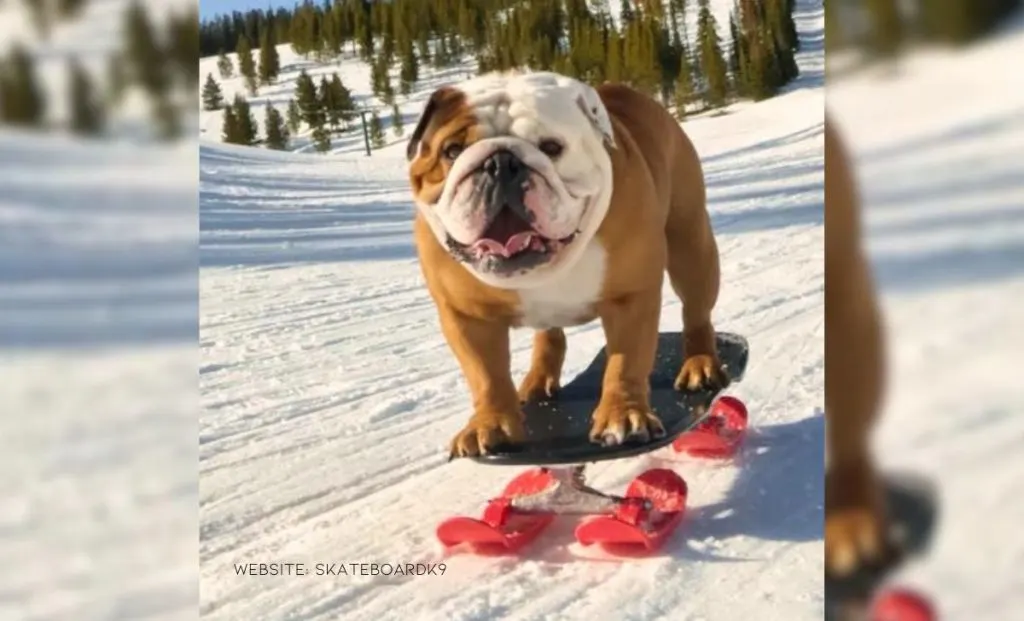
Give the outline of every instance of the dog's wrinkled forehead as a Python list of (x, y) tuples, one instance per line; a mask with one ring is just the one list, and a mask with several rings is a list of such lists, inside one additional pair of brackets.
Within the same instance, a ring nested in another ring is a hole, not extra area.
[(466, 96), (466, 104), (473, 109), (484, 133), (488, 135), (515, 135), (535, 139), (537, 133), (555, 128), (580, 132), (596, 132), (607, 145), (614, 147), (613, 129), (607, 112), (598, 94), (592, 87), (575, 79), (551, 72), (510, 72), (486, 74), (461, 84), (460, 89)]

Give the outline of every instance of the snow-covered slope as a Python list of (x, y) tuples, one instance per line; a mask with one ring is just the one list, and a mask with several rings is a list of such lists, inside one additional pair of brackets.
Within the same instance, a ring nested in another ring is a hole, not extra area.
[(0, 556), (5, 560), (0, 571), (0, 618), (79, 621), (122, 618), (171, 621), (195, 610), (195, 505), (196, 319), (195, 144), (160, 150), (86, 143), (61, 137), (20, 134), (0, 128), (0, 378)]
[[(656, 464), (675, 468), (689, 481), (691, 512), (673, 540), (654, 558), (609, 563), (579, 557), (568, 526), (555, 527), (519, 560), (442, 555), (432, 535), (437, 522), (454, 514), (475, 514), (519, 469), (446, 462), (446, 442), (464, 424), (469, 405), (460, 373), (442, 338), (410, 244), (412, 215), (401, 142), (365, 157), (358, 144), (327, 156), (278, 152), (201, 142), (201, 386), (200, 455), (202, 612), (212, 619), (555, 619), (614, 618), (794, 621), (821, 618), (821, 560), (823, 437), (823, 89), (820, 81), (822, 10), (808, 1), (799, 22), (807, 38), (807, 75), (784, 96), (685, 124), (703, 158), (709, 185), (710, 207), (720, 244), (724, 282), (716, 323), (749, 336), (754, 356), (746, 380), (734, 389), (752, 407), (755, 429), (737, 462), (715, 466), (681, 459), (668, 451), (593, 467), (590, 480), (602, 488), (621, 489), (635, 474)], [(237, 577), (236, 562), (444, 563), (445, 575), (402, 578), (379, 576)], [(566, 376), (579, 372), (603, 344), (597, 324), (570, 330)], [(513, 335), (513, 371), (521, 376), (529, 362), (529, 332)], [(663, 329), (679, 329), (679, 305), (669, 293), (663, 311)], [(342, 79), (359, 90), (360, 70), (343, 63)]]
[[(217, 67), (218, 56), (200, 58), (200, 74), (202, 81), (211, 73), (220, 86), (225, 102), (231, 102), (237, 93), (249, 100), (260, 138), (265, 135), (265, 107), (268, 102), (284, 114), (290, 99), (295, 98), (296, 79), (304, 69), (318, 86), (322, 76), (337, 72), (346, 86), (353, 94), (356, 105), (369, 111), (376, 110), (384, 126), (388, 144), (400, 144), (403, 139), (395, 134), (392, 127), (392, 110), (372, 94), (371, 67), (355, 58), (350, 45), (346, 45), (343, 56), (333, 63), (323, 64), (296, 54), (289, 44), (277, 46), (282, 71), (275, 84), (260, 87), (256, 96), (250, 96), (238, 71), (237, 55), (233, 52), (226, 54), (233, 64), (233, 78), (222, 79)], [(821, 51), (823, 46), (823, 9), (819, 0), (801, 0), (802, 5), (796, 20), (804, 46), (797, 58), (802, 72), (800, 81), (786, 88), (790, 89), (809, 84), (818, 85), (823, 80), (824, 56)], [(421, 79), (410, 96), (397, 95), (396, 100), (406, 135), (410, 131), (429, 94), (437, 87), (476, 74), (475, 58), (466, 57), (464, 62), (446, 69), (435, 70), (428, 66), (420, 66)], [(222, 142), (223, 110), (200, 110), (200, 136), (203, 141)], [(361, 153), (365, 149), (361, 130), (356, 128), (344, 135), (333, 137), (331, 153)], [(728, 45), (728, 18), (733, 5), (732, 0), (712, 0), (711, 4), (724, 44)], [(293, 151), (313, 152), (309, 129), (304, 125), (292, 139), (288, 148)], [(687, 20), (691, 37), (695, 36), (697, 4), (692, 2), (688, 6)], [(392, 83), (397, 89), (399, 69), (397, 64), (390, 69)], [(617, 14), (618, 2), (612, 2), (612, 8)], [(258, 50), (253, 50), (254, 60), (258, 61)], [(745, 106), (742, 102), (735, 109)]]
[[(196, 207), (197, 147), (194, 139), (171, 145), (114, 144), (0, 128), (0, 559), (0, 620), (92, 621), (118, 619), (165, 621), (194, 617), (198, 590), (195, 576), (196, 490), (197, 228)], [(48, 42), (34, 40), (24, 14), (25, 2), (0, 2), (0, 51), (19, 39), (33, 49), (56, 121), (64, 104), (64, 63), (71, 55), (102, 69), (104, 55), (118, 46), (124, 0), (89, 0), (81, 18), (58, 25)], [(148, 114), (148, 102), (128, 100), (113, 131), (135, 141), (137, 122)], [(187, 9), (187, 2), (147, 1), (156, 16), (172, 8)]]

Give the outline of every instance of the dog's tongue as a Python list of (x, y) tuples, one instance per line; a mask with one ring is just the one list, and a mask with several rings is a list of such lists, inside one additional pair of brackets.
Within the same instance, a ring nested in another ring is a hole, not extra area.
[(511, 209), (505, 208), (500, 211), (485, 231), (482, 238), (473, 244), (472, 248), (479, 254), (491, 254), (509, 257), (529, 247), (535, 233), (527, 222), (514, 213)]
[(500, 255), (505, 257), (509, 257), (522, 251), (529, 247), (534, 236), (532, 230), (514, 234), (503, 244), (493, 239), (485, 238), (479, 240), (472, 245), (472, 248), (476, 253), (484, 255)]

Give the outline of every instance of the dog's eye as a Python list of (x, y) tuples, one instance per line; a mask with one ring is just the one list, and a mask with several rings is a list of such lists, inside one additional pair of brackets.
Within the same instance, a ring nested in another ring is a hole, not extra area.
[(562, 144), (556, 140), (552, 139), (545, 139), (538, 144), (538, 148), (550, 158), (557, 158), (563, 152), (564, 148)]
[(461, 144), (455, 143), (451, 143), (443, 147), (442, 154), (448, 161), (454, 161), (462, 152), (464, 148)]

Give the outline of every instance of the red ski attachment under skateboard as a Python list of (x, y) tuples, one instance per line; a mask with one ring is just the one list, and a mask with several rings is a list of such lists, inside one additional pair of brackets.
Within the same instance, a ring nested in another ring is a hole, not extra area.
[(673, 471), (666, 469), (652, 469), (641, 474), (632, 481), (627, 489), (624, 502), (618, 507), (613, 515), (595, 517), (585, 521), (578, 526), (575, 532), (576, 539), (583, 545), (601, 544), (606, 545), (638, 545), (650, 552), (660, 547), (682, 520), (687, 496), (687, 487), (685, 481)]
[(722, 396), (714, 402), (708, 415), (701, 423), (692, 430), (682, 434), (671, 444), (675, 450), (695, 457), (714, 458), (724, 458), (732, 456), (745, 436), (748, 423), (748, 415), (746, 407), (739, 399), (729, 396)]
[(876, 598), (872, 604), (870, 617), (871, 621), (936, 621), (937, 617), (930, 603), (920, 595), (904, 589), (888, 589)]
[(520, 512), (511, 507), (511, 499), (516, 496), (539, 493), (551, 485), (553, 476), (543, 469), (532, 469), (520, 474), (508, 484), (500, 497), (489, 501), (481, 519), (460, 516), (447, 519), (439, 525), (436, 532), (438, 538), (447, 548), (467, 543), (476, 550), (491, 548), (500, 551), (513, 552), (534, 540), (554, 520), (554, 513)]

